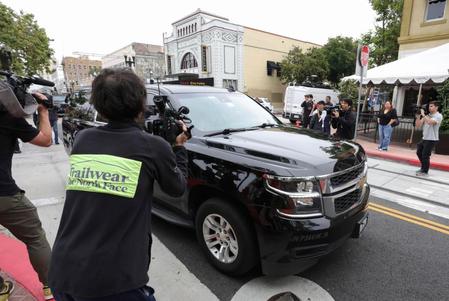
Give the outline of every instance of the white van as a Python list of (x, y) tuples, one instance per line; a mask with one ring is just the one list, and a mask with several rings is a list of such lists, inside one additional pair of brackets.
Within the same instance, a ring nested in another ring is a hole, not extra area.
[(313, 95), (313, 99), (315, 103), (322, 100), (325, 101), (327, 95), (331, 97), (331, 100), (335, 105), (338, 101), (338, 97), (339, 91), (335, 90), (331, 88), (319, 88), (303, 86), (299, 86), (289, 85), (286, 89), (284, 96), (284, 100), (283, 117), (289, 119), (291, 123), (295, 123), (297, 120), (302, 120), (302, 115), (303, 109), (301, 105), (304, 100), (304, 95), (311, 94)]

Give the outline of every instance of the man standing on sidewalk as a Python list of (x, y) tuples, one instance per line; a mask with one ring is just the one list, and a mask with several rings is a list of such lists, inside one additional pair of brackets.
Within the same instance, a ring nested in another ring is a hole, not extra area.
[[(36, 208), (28, 199), (25, 195), (25, 192), (18, 187), (13, 179), (11, 171), (12, 159), (17, 139), (39, 146), (47, 147), (51, 145), (51, 129), (49, 121), (48, 110), (43, 104), (38, 105), (39, 119), (39, 130), (33, 127), (23, 118), (17, 118), (4, 111), (0, 111), (0, 220), (0, 224), (6, 228), (16, 237), (26, 245), (31, 263), (43, 285), (45, 300), (49, 300), (53, 298), (51, 291), (48, 287), (48, 271), (51, 254), (51, 250), (38, 216)], [(47, 96), (37, 93), (33, 95), (42, 100)]]
[(416, 117), (416, 127), (419, 128), (422, 126), (423, 130), (423, 137), (422, 141), (418, 143), (417, 148), (417, 155), (421, 163), (421, 169), (416, 172), (416, 176), (427, 176), (429, 171), (430, 163), (430, 159), (431, 153), (435, 145), (439, 140), (439, 128), (441, 124), (442, 120), (442, 115), (438, 111), (438, 103), (434, 101), (429, 103), (429, 114), (427, 115), (425, 114), (424, 109), (421, 109), (419, 114)]

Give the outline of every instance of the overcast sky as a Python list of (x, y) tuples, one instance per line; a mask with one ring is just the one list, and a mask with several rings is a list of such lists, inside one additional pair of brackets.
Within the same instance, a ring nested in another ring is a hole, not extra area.
[(328, 38), (340, 35), (358, 38), (363, 33), (374, 28), (375, 16), (368, 0), (294, 0), (248, 1), (238, 0), (216, 1), (208, 0), (186, 1), (169, 0), (161, 1), (143, 1), (133, 0), (119, 1), (79, 0), (0, 0), (3, 3), (16, 11), (22, 10), (34, 14), (39, 25), (45, 28), (49, 37), (54, 40), (52, 46), (59, 61), (63, 55), (70, 55), (75, 51), (103, 54), (110, 53), (132, 42), (138, 42), (162, 45), (162, 35), (164, 31), (170, 35), (172, 31), (172, 23), (200, 8), (205, 11), (228, 18), (233, 23), (319, 44), (325, 44)]

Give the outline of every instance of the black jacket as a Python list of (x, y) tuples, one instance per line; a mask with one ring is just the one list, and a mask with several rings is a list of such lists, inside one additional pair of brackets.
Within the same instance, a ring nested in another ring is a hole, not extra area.
[(56, 291), (79, 297), (94, 298), (117, 294), (144, 286), (149, 280), (147, 274), (151, 257), (151, 214), (153, 186), (155, 180), (166, 193), (172, 196), (181, 196), (186, 189), (187, 165), (187, 152), (184, 147), (172, 147), (162, 138), (145, 133), (135, 123), (111, 123), (103, 127), (86, 129), (80, 132), (76, 137), (70, 159), (70, 167), (65, 204), (52, 254), (49, 276), (50, 287)]
[(355, 113), (350, 110), (346, 111), (340, 111), (340, 115), (339, 118), (331, 118), (331, 121), (332, 127), (337, 129), (336, 136), (341, 139), (345, 139), (349, 140), (354, 138), (356, 117)]

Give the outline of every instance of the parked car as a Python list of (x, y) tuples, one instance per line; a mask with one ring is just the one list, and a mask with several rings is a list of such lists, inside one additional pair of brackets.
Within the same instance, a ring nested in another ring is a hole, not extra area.
[(265, 108), (270, 112), (273, 112), (273, 106), (269, 100), (268, 98), (261, 97), (257, 97), (254, 99), (258, 102)]
[[(350, 237), (358, 237), (367, 224), (368, 216), (367, 208), (370, 189), (366, 181), (367, 169), (365, 152), (359, 144), (351, 141), (333, 141), (321, 134), (310, 130), (283, 125), (276, 117), (243, 94), (218, 88), (168, 85), (161, 85), (160, 93), (168, 97), (168, 106), (176, 110), (185, 105), (191, 110), (188, 116), (195, 126), (192, 131), (193, 138), (186, 143), (189, 157), (188, 189), (181, 198), (168, 197), (155, 182), (154, 193), (153, 214), (178, 225), (194, 228), (200, 245), (205, 255), (216, 268), (225, 273), (232, 275), (244, 274), (256, 266), (261, 266), (262, 272), (269, 275), (285, 275), (298, 273), (316, 263), (318, 259), (332, 251)], [(64, 144), (69, 151), (77, 133), (87, 127), (105, 125), (104, 120), (87, 104), (80, 107), (83, 112), (63, 119)], [(148, 90), (148, 106), (157, 114), (152, 98), (159, 93), (157, 86), (149, 85)], [(157, 115), (151, 115), (149, 121), (157, 119)]]
[(53, 95), (53, 103), (55, 108), (57, 108), (57, 112), (59, 117), (60, 117), (64, 116), (66, 108), (70, 105), (69, 104), (65, 102), (66, 98), (66, 96), (62, 95)]

